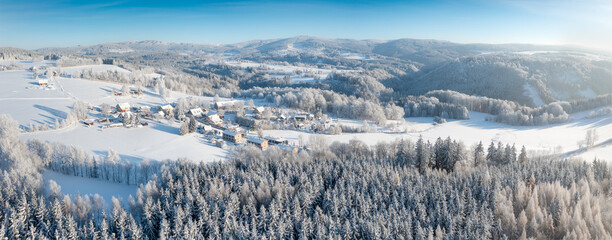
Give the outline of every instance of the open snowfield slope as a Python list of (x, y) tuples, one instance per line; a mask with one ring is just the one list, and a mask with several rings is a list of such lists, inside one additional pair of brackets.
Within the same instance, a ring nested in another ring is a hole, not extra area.
[(217, 161), (224, 159), (227, 151), (209, 144), (204, 139), (201, 135), (192, 134), (184, 136), (179, 136), (179, 128), (178, 124), (174, 124), (170, 125), (165, 123), (151, 122), (148, 127), (134, 128), (122, 128), (124, 127), (103, 129), (98, 125), (89, 127), (79, 124), (69, 128), (56, 131), (51, 131), (21, 134), (23, 139), (31, 139), (35, 138), (55, 142), (59, 142), (80, 147), (88, 151), (101, 157), (106, 156), (108, 150), (111, 149), (119, 153), (121, 159), (136, 162), (146, 159), (161, 161), (169, 159), (174, 160), (185, 157), (197, 162), (204, 161), (204, 162)]
[(44, 123), (52, 123), (57, 119), (61, 119), (65, 118), (73, 103), (73, 99), (57, 89), (54, 79), (49, 80), (49, 86), (39, 86), (37, 80), (33, 79), (33, 72), (24, 70), (13, 70), (0, 72), (0, 109), (0, 113), (8, 113), (22, 125), (27, 125), (33, 123), (41, 124)]
[[(439, 137), (443, 138), (450, 137), (464, 142), (467, 148), (481, 141), (487, 146), (491, 141), (515, 144), (519, 150), (523, 144), (528, 149), (543, 154), (560, 153), (574, 150), (578, 148), (578, 141), (583, 140), (588, 129), (596, 129), (599, 136), (599, 143), (612, 138), (612, 117), (602, 117), (591, 119), (584, 119), (585, 113), (576, 113), (571, 116), (575, 119), (567, 123), (543, 126), (511, 126), (495, 122), (485, 121), (486, 117), (491, 115), (475, 112), (469, 112), (473, 119), (467, 120), (452, 120), (447, 123), (439, 125), (432, 125), (433, 118), (407, 118), (403, 126), (408, 131), (404, 133), (344, 133), (340, 135), (324, 135), (329, 143), (334, 141), (345, 142), (355, 139), (362, 141), (369, 145), (374, 145), (379, 142), (403, 139), (409, 139), (414, 142), (421, 136), (426, 140), (433, 142)], [(296, 144), (300, 143), (300, 134), (304, 144), (308, 143), (311, 134), (299, 131), (275, 130), (265, 131), (266, 136), (283, 137)], [(608, 145), (604, 147), (591, 149), (578, 156), (590, 161), (595, 154), (599, 159), (612, 160), (612, 147)]]
[[(113, 92), (121, 92), (122, 85), (112, 83), (74, 78), (52, 77), (48, 80), (48, 86), (38, 86), (38, 81), (33, 79), (34, 72), (25, 69), (31, 66), (46, 66), (53, 70), (53, 64), (49, 62), (28, 62), (20, 61), (21, 66), (25, 68), (21, 70), (0, 71), (0, 113), (9, 114), (23, 126), (31, 124), (54, 124), (56, 119), (60, 120), (66, 117), (75, 101), (80, 100), (92, 105), (106, 103), (113, 106), (119, 103), (126, 102), (134, 106), (155, 106), (164, 105), (177, 98), (188, 96), (180, 93), (172, 93), (171, 97), (164, 99), (152, 89), (145, 89), (142, 96), (114, 96)], [(91, 69), (95, 71), (130, 71), (111, 65), (89, 65), (76, 67), (63, 68), (62, 71), (71, 70), (77, 72), (86, 69)], [(43, 70), (38, 73), (43, 74)], [(47, 79), (43, 75), (42, 79)]]
[[(105, 103), (113, 106), (119, 103), (127, 102), (132, 106), (148, 106), (152, 107), (164, 105), (174, 101), (179, 97), (187, 97), (188, 95), (173, 92), (171, 97), (166, 99), (155, 93), (153, 89), (144, 89), (143, 95), (123, 96), (116, 96), (112, 93), (121, 91), (122, 85), (105, 82), (73, 78), (53, 77), (49, 79), (49, 86), (38, 86), (38, 82), (32, 78), (34, 72), (24, 69), (33, 66), (46, 66), (52, 68), (53, 64), (45, 62), (19, 62), (24, 70), (0, 71), (0, 82), (3, 86), (0, 90), (0, 113), (10, 115), (22, 125), (27, 127), (31, 124), (46, 124), (53, 125), (56, 119), (61, 120), (66, 118), (74, 103), (79, 100), (95, 106)], [(117, 151), (123, 159), (136, 162), (145, 159), (158, 160), (175, 159), (184, 157), (197, 161), (212, 161), (224, 159), (226, 151), (206, 143), (202, 138), (195, 135), (179, 136), (178, 124), (164, 122), (151, 122), (148, 127), (131, 129), (121, 128), (115, 128), (103, 129), (98, 125), (87, 127), (79, 123), (64, 129), (22, 134), (22, 138), (27, 139), (35, 138), (78, 146), (83, 148), (93, 154), (104, 156), (109, 149)], [(128, 71), (117, 66), (107, 65), (90, 65), (62, 69), (78, 72), (84, 69), (92, 69), (92, 71)], [(212, 98), (198, 97), (202, 99), (212, 100)]]
[(95, 179), (66, 175), (49, 170), (44, 170), (42, 174), (45, 186), (48, 190), (49, 186), (49, 180), (52, 180), (61, 186), (61, 193), (64, 195), (69, 195), (73, 197), (77, 195), (88, 195), (91, 199), (96, 194), (102, 197), (107, 207), (110, 208), (112, 197), (123, 199), (126, 203), (130, 195), (135, 197), (137, 189), (137, 185), (129, 185), (116, 183)]

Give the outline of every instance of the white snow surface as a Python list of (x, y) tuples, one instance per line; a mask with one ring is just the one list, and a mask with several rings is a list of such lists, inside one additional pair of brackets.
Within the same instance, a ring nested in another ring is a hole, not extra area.
[(538, 107), (544, 105), (545, 103), (541, 98), (535, 89), (530, 85), (526, 83), (524, 86), (525, 91), (526, 89), (527, 96), (529, 96), (532, 100), (536, 107)]
[[(595, 128), (599, 136), (599, 143), (612, 138), (612, 117), (608, 116), (591, 119), (585, 119), (587, 112), (572, 114), (573, 120), (567, 123), (541, 126), (513, 126), (484, 120), (489, 114), (470, 112), (472, 119), (468, 120), (450, 120), (447, 124), (433, 125), (433, 118), (428, 117), (416, 118), (407, 118), (402, 127), (407, 131), (403, 133), (389, 133), (385, 132), (371, 133), (344, 133), (340, 135), (323, 135), (329, 143), (336, 141), (347, 143), (354, 138), (372, 146), (379, 142), (387, 142), (402, 139), (409, 139), (416, 143), (420, 135), (425, 140), (432, 142), (439, 137), (444, 138), (450, 137), (462, 141), (469, 147), (481, 141), (488, 146), (492, 140), (496, 142), (500, 141), (505, 144), (515, 144), (518, 150), (524, 145), (529, 150), (536, 153), (544, 154), (561, 153), (578, 149), (578, 141), (584, 139), (586, 131)], [(301, 134), (303, 143), (307, 144), (312, 134), (301, 131), (277, 130), (264, 131), (266, 136), (283, 137), (292, 143), (298, 145)], [(605, 147), (590, 150), (581, 155), (586, 160), (593, 160), (590, 155), (593, 150), (599, 159), (612, 160), (612, 147)]]
[(88, 151), (101, 157), (105, 156), (110, 148), (119, 153), (122, 159), (134, 162), (138, 162), (144, 159), (157, 160), (157, 161), (168, 160), (174, 160), (184, 157), (197, 162), (204, 162), (219, 161), (225, 159), (227, 151), (209, 144), (204, 140), (203, 136), (195, 134), (191, 134), (184, 136), (179, 136), (179, 123), (172, 124), (157, 122), (151, 122), (148, 127), (134, 128), (123, 128), (123, 127), (103, 129), (98, 125), (87, 127), (81, 124), (61, 130), (30, 133), (21, 134), (23, 139), (31, 139), (36, 138), (42, 140), (57, 142), (80, 147)]
[(127, 201), (130, 195), (135, 197), (137, 189), (137, 185), (129, 185), (100, 180), (99, 179), (85, 178), (76, 176), (64, 175), (64, 174), (49, 170), (42, 170), (44, 184), (47, 189), (49, 188), (49, 180), (52, 180), (61, 186), (61, 193), (64, 195), (68, 195), (72, 197), (79, 195), (89, 195), (90, 198), (97, 194), (103, 198), (107, 208), (111, 208), (111, 201), (113, 197)]

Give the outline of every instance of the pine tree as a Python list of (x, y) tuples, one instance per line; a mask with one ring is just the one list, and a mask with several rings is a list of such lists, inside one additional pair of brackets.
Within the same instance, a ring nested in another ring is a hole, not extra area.
[(181, 135), (185, 135), (189, 133), (189, 123), (186, 121), (182, 123), (179, 130), (180, 134)]
[(196, 131), (197, 127), (197, 122), (196, 120), (192, 115), (189, 120), (188, 127), (189, 134), (190, 133), (194, 133)]
[(488, 151), (486, 157), (486, 159), (489, 164), (496, 164), (497, 162), (497, 157), (496, 159), (497, 154), (497, 150), (494, 143), (492, 141), (488, 149)]
[(429, 155), (428, 148), (421, 137), (420, 137), (416, 144), (416, 166), (421, 174), (423, 174), (429, 167)]
[(476, 147), (474, 151), (474, 157), (473, 162), (475, 167), (481, 166), (484, 162), (485, 161), (484, 148), (481, 140), (478, 145)]
[(518, 161), (521, 163), (525, 163), (528, 159), (526, 150), (524, 145), (523, 144), (521, 151), (520, 156), (519, 154)]
[(169, 236), (171, 230), (168, 222), (166, 218), (162, 218), (160, 225), (159, 233), (158, 235), (158, 239), (163, 240), (169, 239), (170, 238), (170, 234)]

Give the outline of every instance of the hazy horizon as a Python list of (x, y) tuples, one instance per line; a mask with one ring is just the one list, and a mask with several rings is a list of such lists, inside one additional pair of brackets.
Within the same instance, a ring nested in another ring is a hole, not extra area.
[(596, 0), (578, 3), (570, 1), (513, 1), (501, 0), (489, 1), (473, 0), (460, 2), (440, 0), (426, 2), (414, 1), (386, 1), (382, 3), (371, 1), (311, 1), (307, 2), (291, 1), (185, 1), (175, 2), (130, 0), (109, 2), (101, 1), (30, 1), (25, 3), (0, 0), (1, 5), (0, 12), (0, 45), (29, 49), (48, 47), (58, 47), (83, 46), (111, 42), (154, 40), (169, 42), (225, 44), (237, 43), (251, 40), (285, 38), (304, 35), (331, 38), (391, 40), (405, 38), (442, 40), (459, 43), (563, 45), (612, 50), (608, 43), (612, 41), (612, 3)]

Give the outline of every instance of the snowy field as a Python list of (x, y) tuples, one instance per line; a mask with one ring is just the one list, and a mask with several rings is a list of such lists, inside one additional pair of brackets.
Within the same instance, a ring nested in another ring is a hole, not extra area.
[[(121, 91), (122, 85), (105, 82), (80, 79), (76, 78), (64, 78), (56, 77), (49, 79), (49, 87), (40, 86), (32, 77), (34, 72), (24, 70), (0, 71), (0, 82), (4, 87), (0, 89), (0, 113), (9, 114), (23, 126), (28, 126), (32, 124), (54, 124), (56, 119), (60, 120), (66, 118), (74, 102), (80, 100), (92, 105), (98, 105), (106, 103), (112, 106), (126, 101), (133, 106), (158, 106), (167, 104), (187, 95), (173, 92), (171, 97), (167, 99), (163, 98), (151, 89), (144, 89), (144, 94), (137, 96), (116, 96), (112, 93)], [(194, 135), (180, 137), (177, 123), (159, 122), (152, 122), (148, 127), (132, 129), (121, 128), (101, 129), (99, 124), (88, 128), (80, 123), (64, 129), (22, 134), (23, 139), (37, 138), (44, 140), (60, 142), (81, 147), (93, 154), (104, 156), (109, 149), (119, 152), (123, 159), (137, 162), (143, 159), (159, 160), (174, 159), (185, 157), (193, 160), (206, 162), (224, 159), (226, 151), (222, 149), (204, 143), (203, 137)], [(88, 65), (76, 67), (63, 68), (63, 71), (72, 71), (79, 72), (85, 69), (91, 69), (95, 71), (129, 71), (118, 67), (110, 65)], [(52, 64), (47, 62), (43, 63), (19, 62), (24, 67), (46, 65), (51, 68)], [(212, 98), (198, 97), (202, 99), (212, 100)]]
[(96, 194), (103, 198), (106, 205), (110, 209), (112, 197), (124, 200), (126, 203), (130, 195), (135, 197), (137, 189), (137, 186), (110, 182), (96, 179), (65, 175), (60, 173), (48, 170), (44, 170), (42, 174), (45, 186), (48, 190), (49, 186), (49, 180), (52, 180), (61, 186), (61, 193), (64, 195), (69, 195), (73, 197), (77, 195), (89, 195), (90, 198), (94, 198)]
[[(421, 136), (426, 140), (433, 142), (439, 137), (444, 138), (449, 137), (463, 141), (469, 147), (481, 141), (488, 146), (491, 141), (513, 144), (519, 149), (523, 145), (534, 153), (545, 154), (562, 153), (578, 149), (578, 141), (584, 139), (586, 131), (595, 128), (599, 136), (597, 143), (605, 141), (612, 138), (612, 116), (589, 119), (584, 118), (589, 112), (572, 114), (573, 120), (567, 123), (542, 126), (511, 126), (495, 122), (485, 121), (486, 117), (491, 115), (475, 112), (470, 112), (472, 119), (468, 120), (451, 120), (447, 123), (439, 125), (432, 125), (433, 118), (407, 118), (405, 123), (400, 127), (405, 129), (406, 133), (344, 133), (340, 135), (324, 135), (329, 143), (334, 141), (347, 142), (353, 139), (358, 139), (369, 145), (374, 145), (379, 142), (403, 139), (408, 139), (415, 141)], [(302, 143), (307, 144), (312, 134), (300, 131), (272, 130), (264, 132), (267, 136), (283, 137), (295, 144), (299, 144), (301, 135)], [(612, 146), (608, 145), (603, 147), (592, 149), (578, 156), (591, 161), (595, 155), (600, 159), (612, 160)], [(351, 122), (347, 120), (340, 120), (343, 125), (359, 126), (359, 122)]]
[(202, 135), (192, 134), (184, 136), (179, 136), (179, 128), (178, 124), (171, 124), (152, 122), (147, 127), (135, 128), (123, 128), (123, 127), (103, 129), (98, 125), (87, 127), (81, 124), (61, 130), (30, 133), (22, 134), (22, 138), (27, 139), (37, 138), (41, 140), (60, 142), (70, 145), (78, 146), (88, 151), (101, 157), (106, 155), (108, 150), (111, 149), (119, 153), (122, 159), (137, 162), (146, 159), (161, 161), (169, 159), (174, 160), (181, 158), (188, 158), (197, 162), (206, 162), (224, 160), (227, 151), (209, 144), (204, 139)]

